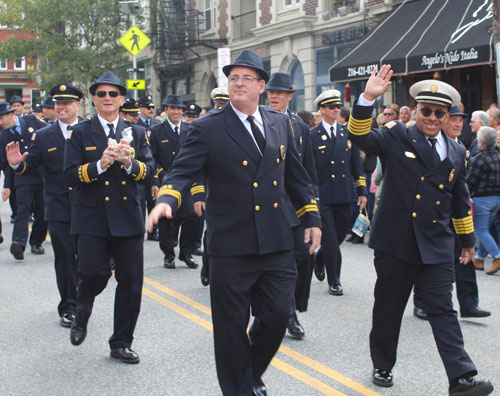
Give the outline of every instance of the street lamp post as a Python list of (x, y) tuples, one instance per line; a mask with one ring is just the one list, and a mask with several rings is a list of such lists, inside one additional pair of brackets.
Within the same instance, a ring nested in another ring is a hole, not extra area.
[[(141, 14), (143, 10), (138, 0), (131, 1), (125, 1), (119, 2), (125, 14), (132, 16), (132, 23), (134, 27), (136, 24), (136, 15)], [(137, 59), (135, 55), (133, 57), (133, 79), (137, 81)], [(134, 90), (134, 99), (138, 100), (138, 94), (137, 90)]]

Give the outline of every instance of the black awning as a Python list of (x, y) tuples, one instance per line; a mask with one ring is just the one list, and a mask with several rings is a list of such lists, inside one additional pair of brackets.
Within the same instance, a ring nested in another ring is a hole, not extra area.
[(407, 0), (394, 9), (388, 17), (378, 25), (370, 35), (346, 56), (330, 68), (330, 78), (332, 82), (364, 79), (369, 77), (374, 67), (385, 63), (391, 65), (396, 75), (403, 75), (411, 73), (493, 63), (492, 30), (493, 17), (491, 0)]

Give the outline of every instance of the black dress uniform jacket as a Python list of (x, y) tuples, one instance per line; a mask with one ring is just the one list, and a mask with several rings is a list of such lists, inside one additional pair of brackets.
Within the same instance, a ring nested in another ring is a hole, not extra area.
[(428, 142), (416, 125), (407, 129), (399, 122), (390, 122), (380, 129), (370, 130), (372, 107), (355, 105), (349, 125), (350, 138), (363, 149), (381, 157), (384, 171), (384, 182), (381, 202), (374, 217), (369, 247), (387, 253), (409, 262), (429, 264), (453, 262), (454, 244), (454, 235), (450, 227), (450, 205), (453, 224), (463, 246), (468, 247), (474, 246), (473, 229), (468, 190), (465, 181), (465, 148), (442, 133), (448, 149), (447, 158), (433, 166), (432, 152)]
[(335, 142), (330, 138), (327, 132), (321, 124), (311, 130), (311, 136), (319, 188), (320, 204), (336, 204), (349, 203), (353, 202), (353, 191), (352, 184), (353, 178), (358, 191), (358, 195), (363, 195), (367, 196), (366, 179), (360, 155), (359, 149), (349, 138), (346, 127), (337, 123), (337, 128)]
[[(97, 116), (69, 128), (73, 131), (66, 143), (64, 166), (64, 176), (69, 185), (75, 188), (75, 199), (72, 206), (71, 225), (72, 234), (104, 237), (115, 236), (125, 237), (144, 233), (145, 229), (136, 182), (144, 183), (150, 173), (154, 171), (154, 164), (146, 138), (144, 128), (135, 125), (127, 128), (132, 128), (133, 139), (130, 144), (133, 149), (131, 174), (127, 173), (120, 162), (116, 162), (104, 173), (98, 175), (97, 164), (107, 146), (107, 140), (106, 135)], [(122, 132), (127, 126), (123, 120), (119, 119), (115, 134), (115, 140), (119, 141)]]
[(22, 174), (22, 172), (15, 173), (9, 165), (7, 159), (5, 149), (10, 142), (18, 142), (21, 155), (29, 150), (32, 143), (33, 133), (38, 130), (47, 126), (48, 125), (33, 115), (27, 115), (19, 118), (22, 132), (20, 136), (18, 133), (13, 134), (8, 130), (4, 130), (0, 139), (0, 156), (5, 176), (4, 187), (12, 189), (15, 187), (23, 185), (29, 185), (42, 184), (41, 176), (39, 171), (33, 172), (27, 175)]
[(231, 256), (236, 255), (261, 254), (289, 250), (294, 247), (287, 205), (288, 193), (304, 227), (320, 226), (317, 204), (310, 179), (302, 166), (295, 147), (288, 117), (267, 108), (259, 107), (266, 131), (266, 145), (262, 158), (248, 131), (230, 106), (225, 106), (221, 111), (214, 112), (192, 122), (188, 137), (172, 167), (164, 179), (158, 197), (158, 202), (167, 202), (175, 212), (182, 201), (181, 192), (187, 189), (198, 174), (206, 174), (206, 198), (207, 246), (209, 255)]
[(65, 139), (57, 121), (56, 122), (40, 130), (33, 134), (33, 141), (29, 151), (29, 155), (25, 161), (21, 162), (15, 172), (20, 174), (23, 173), (28, 175), (42, 171), (42, 178), (44, 186), (44, 199), (45, 221), (54, 221), (69, 222), (71, 214), (71, 204), (73, 196), (72, 190), (64, 179), (63, 174), (63, 165), (65, 145)]

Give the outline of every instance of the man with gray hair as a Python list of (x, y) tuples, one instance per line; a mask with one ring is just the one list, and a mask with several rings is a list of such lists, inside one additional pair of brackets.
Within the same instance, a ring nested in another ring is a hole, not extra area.
[(500, 126), (500, 109), (490, 107), (487, 112), (489, 116), (489, 126), (495, 129), (496, 128)]
[[(494, 221), (495, 217), (500, 210), (500, 152), (496, 147), (497, 133), (492, 127), (484, 126), (478, 129), (477, 138), (479, 151), (477, 155), (472, 158), (468, 166), (468, 171), (466, 179), (473, 202), (474, 215), (473, 219), (475, 231), (478, 241), (493, 258), (493, 266), (485, 272), (490, 276), (500, 270), (500, 250), (495, 240), (489, 232), (489, 225)], [(485, 257), (479, 256), (477, 251), (474, 260), (474, 264), (477, 269), (484, 269), (484, 263)]]
[[(480, 111), (474, 111), (472, 114), (470, 123), (471, 129), (473, 135), (473, 139), (477, 134), (479, 129), (483, 126), (489, 126), (489, 116), (487, 112), (478, 110)], [(470, 153), (469, 158), (471, 158), (478, 153), (478, 146), (477, 139), (472, 142), (470, 149)]]

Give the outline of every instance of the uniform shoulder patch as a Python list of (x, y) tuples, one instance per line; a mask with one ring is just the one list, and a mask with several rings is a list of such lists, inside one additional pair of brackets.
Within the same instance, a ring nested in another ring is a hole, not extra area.
[(393, 128), (396, 124), (397, 126), (397, 122), (395, 121), (390, 121), (384, 125), (387, 129), (390, 129)]

